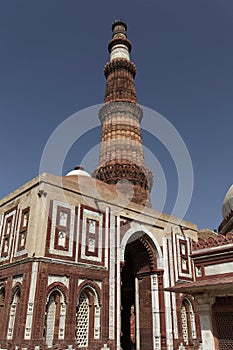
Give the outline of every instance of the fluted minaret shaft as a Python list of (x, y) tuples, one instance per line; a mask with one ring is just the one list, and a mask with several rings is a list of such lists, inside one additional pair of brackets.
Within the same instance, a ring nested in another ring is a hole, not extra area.
[(110, 54), (110, 61), (105, 65), (104, 72), (106, 79), (106, 89), (103, 107), (99, 110), (99, 117), (102, 124), (102, 132), (100, 150), (99, 166), (94, 172), (95, 177), (110, 184), (118, 184), (119, 188), (133, 201), (141, 204), (145, 204), (149, 205), (150, 201), (149, 195), (153, 182), (153, 177), (151, 171), (145, 167), (140, 124), (142, 117), (142, 110), (137, 101), (134, 79), (136, 72), (136, 65), (130, 61), (131, 42), (127, 39), (126, 31), (127, 27), (122, 20), (114, 22), (112, 28), (113, 34), (108, 46)]

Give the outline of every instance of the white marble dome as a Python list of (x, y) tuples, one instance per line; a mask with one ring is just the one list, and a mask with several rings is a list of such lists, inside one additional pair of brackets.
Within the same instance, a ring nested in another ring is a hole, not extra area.
[(222, 214), (223, 218), (227, 217), (231, 212), (233, 209), (233, 185), (231, 185), (231, 186), (228, 190), (225, 196), (223, 203), (222, 210)]
[(79, 166), (76, 167), (72, 170), (67, 173), (66, 176), (71, 176), (75, 175), (78, 176), (76, 175), (80, 176), (79, 175), (91, 177), (89, 173), (85, 171), (83, 167)]

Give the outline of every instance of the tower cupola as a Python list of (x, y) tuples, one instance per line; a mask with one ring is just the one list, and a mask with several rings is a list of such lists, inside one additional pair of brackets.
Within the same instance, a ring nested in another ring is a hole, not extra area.
[(112, 39), (109, 43), (108, 45), (108, 49), (110, 54), (110, 61), (117, 58), (124, 58), (130, 61), (130, 57), (131, 45), (130, 41), (127, 38), (127, 26), (125, 22), (121, 20), (117, 20), (113, 22), (112, 27)]

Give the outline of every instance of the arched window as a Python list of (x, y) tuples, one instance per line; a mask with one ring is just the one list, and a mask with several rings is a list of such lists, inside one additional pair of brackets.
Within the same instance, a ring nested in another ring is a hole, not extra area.
[(14, 292), (10, 308), (10, 313), (8, 326), (7, 339), (13, 339), (15, 325), (15, 321), (18, 307), (20, 299), (21, 291), (19, 287), (17, 287)]
[(91, 342), (100, 338), (100, 307), (97, 293), (94, 287), (89, 285), (82, 289), (80, 294), (78, 300), (76, 308), (76, 335), (77, 343), (78, 347), (86, 347), (91, 346)]
[(55, 290), (49, 295), (46, 307), (45, 320), (45, 335), (46, 343), (48, 347), (52, 347), (53, 343), (57, 341), (57, 340), (61, 340), (64, 339), (65, 321), (66, 311), (66, 307), (63, 294), (58, 290)]
[(192, 304), (188, 298), (184, 298), (181, 308), (181, 319), (182, 333), (184, 345), (188, 345), (194, 341), (197, 337), (196, 326), (194, 309)]
[(88, 295), (84, 292), (83, 291), (80, 295), (77, 307), (77, 339), (78, 347), (87, 347), (88, 345), (89, 325), (89, 299)]

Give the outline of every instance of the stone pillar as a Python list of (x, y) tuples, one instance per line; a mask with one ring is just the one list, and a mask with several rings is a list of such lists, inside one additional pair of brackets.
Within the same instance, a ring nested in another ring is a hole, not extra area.
[(215, 349), (213, 332), (212, 315), (212, 306), (215, 302), (215, 298), (213, 298), (206, 296), (207, 297), (196, 298), (197, 302), (198, 312), (200, 320), (200, 324), (202, 337), (202, 341), (203, 349), (208, 350), (213, 350)]

